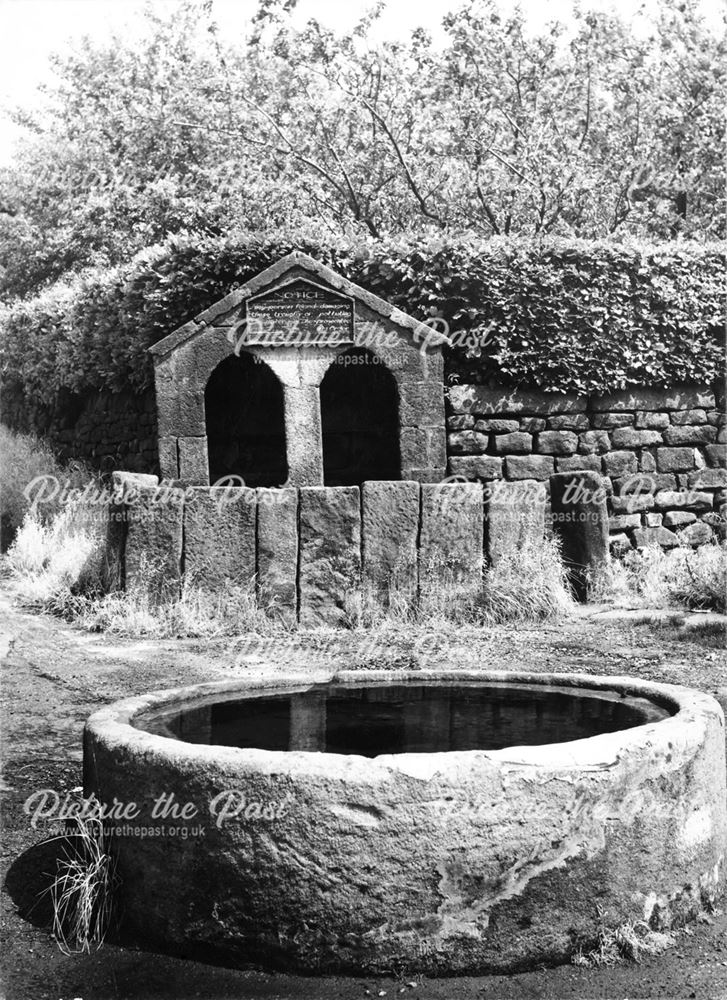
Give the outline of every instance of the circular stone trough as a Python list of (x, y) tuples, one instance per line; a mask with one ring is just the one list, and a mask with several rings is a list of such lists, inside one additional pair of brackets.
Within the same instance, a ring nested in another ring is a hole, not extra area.
[(720, 890), (727, 826), (724, 717), (716, 700), (694, 690), (621, 678), (549, 674), (356, 671), (311, 679), (311, 675), (200, 685), (133, 698), (108, 706), (90, 717), (85, 730), (85, 787), (111, 809), (124, 918), (146, 944), (241, 965), (252, 963), (310, 971), (465, 973), (512, 971), (568, 959), (579, 946), (594, 941), (601, 925), (643, 920), (662, 930), (688, 917)]

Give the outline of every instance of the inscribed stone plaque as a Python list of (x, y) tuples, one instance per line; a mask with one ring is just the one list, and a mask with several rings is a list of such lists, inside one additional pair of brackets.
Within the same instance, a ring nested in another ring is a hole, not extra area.
[(308, 281), (299, 279), (247, 300), (247, 328), (244, 340), (249, 344), (281, 345), (335, 345), (352, 343), (354, 336), (354, 315), (353, 300), (332, 290)]

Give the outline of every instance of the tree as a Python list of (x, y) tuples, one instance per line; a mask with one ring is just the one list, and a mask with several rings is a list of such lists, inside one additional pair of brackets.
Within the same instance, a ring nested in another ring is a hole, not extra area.
[(104, 47), (86, 40), (75, 54), (55, 58), (57, 80), (39, 113), (17, 112), (29, 135), (15, 163), (0, 173), (0, 265), (5, 296), (26, 295), (73, 269), (125, 260), (138, 250), (178, 232), (219, 233), (237, 229), (264, 234), (301, 231), (363, 239), (427, 232), (471, 231), (478, 236), (505, 234), (670, 238), (721, 236), (724, 230), (723, 107), (725, 38), (706, 27), (693, 0), (663, 5), (649, 37), (637, 38), (619, 18), (575, 10), (568, 26), (554, 24), (533, 36), (519, 10), (505, 17), (492, 0), (479, 0), (445, 16), (446, 44), (437, 45), (421, 30), (406, 41), (373, 46), (368, 41), (376, 9), (343, 39), (314, 21), (298, 31), (290, 23), (294, 0), (262, 0), (249, 37), (239, 43), (219, 36), (212, 2), (187, 2), (166, 22), (149, 9), (142, 42), (119, 39)]

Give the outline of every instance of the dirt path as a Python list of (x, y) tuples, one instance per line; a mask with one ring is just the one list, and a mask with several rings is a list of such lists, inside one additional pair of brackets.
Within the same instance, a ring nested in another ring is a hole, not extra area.
[[(270, 673), (301, 666), (322, 643), (321, 635), (261, 644), (187, 641), (120, 641), (87, 634), (50, 618), (29, 615), (15, 608), (8, 590), (0, 590), (0, 677), (2, 685), (3, 815), (1, 936), (4, 996), (11, 1000), (146, 998), (263, 998), (325, 1000), (374, 996), (419, 998), (423, 1000), (547, 1000), (623, 998), (695, 998), (709, 1000), (727, 997), (727, 919), (723, 914), (681, 936), (675, 948), (662, 957), (609, 969), (587, 970), (569, 966), (511, 976), (422, 981), (415, 988), (403, 982), (332, 977), (315, 979), (228, 969), (111, 945), (89, 955), (64, 956), (42, 925), (42, 907), (32, 895), (44, 863), (36, 845), (43, 837), (22, 810), (26, 797), (42, 787), (63, 791), (81, 784), (81, 736), (84, 719), (100, 705), (129, 694), (262, 670)], [(339, 637), (337, 650), (317, 654), (317, 666), (395, 665), (433, 660), (443, 668), (459, 666), (622, 674), (691, 685), (714, 694), (727, 687), (727, 664), (718, 639), (679, 639), (675, 627), (596, 622), (583, 617), (558, 627), (494, 629), (471, 634), (458, 630), (436, 641), (430, 636), (415, 649), (405, 631), (372, 644), (370, 637), (351, 633)]]

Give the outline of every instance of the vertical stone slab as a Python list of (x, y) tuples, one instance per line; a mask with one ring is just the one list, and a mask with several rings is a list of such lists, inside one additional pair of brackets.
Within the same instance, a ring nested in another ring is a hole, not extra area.
[(158, 438), (158, 456), (160, 475), (163, 480), (175, 480), (179, 478), (178, 450), (176, 437), (166, 436)]
[(283, 387), (284, 397), (285, 427), (289, 481), (299, 486), (314, 486), (323, 484), (322, 434), (319, 390), (318, 386), (308, 385), (292, 386), (285, 383)]
[(255, 540), (256, 524), (256, 491), (250, 488), (201, 486), (188, 488), (184, 514), (184, 572), (191, 582), (211, 590), (223, 590), (230, 582), (246, 586), (252, 584), (256, 570)]
[(159, 481), (157, 476), (148, 474), (132, 473), (125, 471), (113, 471), (111, 479), (111, 494), (108, 506), (108, 518), (106, 536), (106, 560), (104, 589), (110, 592), (125, 589), (125, 550), (129, 515), (128, 511), (137, 501), (139, 487), (156, 487)]
[(488, 485), (485, 491), (485, 553), (487, 564), (493, 565), (524, 547), (537, 544), (543, 539), (545, 532), (546, 489), (544, 483), (534, 480), (526, 480), (510, 482), (502, 480)]
[(574, 592), (578, 600), (586, 601), (589, 581), (593, 581), (609, 562), (609, 527), (605, 484), (603, 478), (596, 472), (582, 470), (559, 473), (550, 477), (553, 530), (561, 539), (563, 560), (566, 565)]
[(184, 492), (176, 488), (168, 487), (138, 486), (135, 492), (135, 499), (128, 498), (126, 503), (127, 527), (125, 550), (125, 583), (127, 591), (147, 596), (153, 604), (179, 596), (180, 587), (183, 528)]
[(366, 481), (362, 489), (362, 563), (364, 584), (386, 608), (393, 593), (413, 601), (416, 597), (418, 569), (417, 551), (420, 505), (420, 486), (418, 482)]
[(360, 589), (361, 563), (361, 529), (360, 492), (358, 487), (305, 487), (300, 490), (299, 610), (299, 622), (304, 627), (343, 625), (347, 617), (347, 599)]
[(179, 479), (186, 485), (209, 485), (209, 465), (207, 439), (205, 435), (204, 437), (182, 437), (178, 438)]
[(258, 596), (262, 606), (292, 623), (296, 620), (297, 612), (298, 536), (298, 491), (294, 488), (277, 489), (257, 489), (257, 576)]
[(483, 556), (483, 491), (480, 483), (422, 484), (421, 521), (419, 559), (419, 596), (428, 601), (467, 601), (476, 594), (482, 584)]

